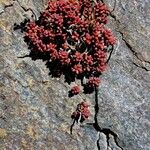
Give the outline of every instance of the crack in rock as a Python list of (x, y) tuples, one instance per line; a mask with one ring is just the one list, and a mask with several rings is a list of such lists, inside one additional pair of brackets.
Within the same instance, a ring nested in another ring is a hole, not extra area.
[(112, 10), (111, 13), (111, 15), (113, 11), (114, 12), (117, 4), (117, 0), (114, 0), (114, 5)]
[(100, 132), (98, 132), (98, 136), (97, 145), (98, 150), (102, 150), (100, 148), (99, 140), (100, 142)]
[[(109, 139), (110, 139), (109, 135), (113, 135), (112, 136), (117, 147), (118, 147), (122, 150), (124, 149), (119, 145), (118, 140), (119, 139), (117, 134), (108, 128), (101, 128), (98, 123), (97, 117), (98, 117), (99, 110), (98, 99), (98, 90), (99, 89), (95, 88), (95, 112), (94, 121), (95, 121), (93, 125), (93, 126), (97, 132), (105, 134), (107, 141), (107, 150), (109, 146), (110, 148), (109, 143)], [(97, 141), (97, 146), (98, 150), (100, 150), (99, 147), (100, 149), (100, 144), (99, 146), (98, 142), (100, 138), (99, 136), (99, 139)]]
[(13, 4), (8, 4), (10, 5), (5, 5), (3, 9), (1, 10), (0, 15), (4, 13), (6, 10), (8, 8), (13, 6)]
[(108, 64), (112, 56), (113, 52), (114, 51), (118, 50), (120, 43), (118, 39), (116, 46), (113, 46), (110, 51), (109, 53), (108, 51), (108, 56), (106, 60), (106, 64)]
[(32, 18), (34, 15), (35, 20), (37, 20), (37, 17), (35, 13), (32, 8), (26, 8), (20, 4), (21, 3), (17, 0), (15, 0), (19, 5), (25, 12), (31, 11), (32, 15), (33, 13)]
[[(118, 0), (114, 0), (114, 4), (113, 8), (110, 12), (110, 17), (112, 15), (113, 18), (116, 19), (116, 16), (111, 13), (114, 12), (116, 7), (117, 1)], [(100, 2), (105, 4), (105, 0), (97, 0), (95, 1), (97, 2), (101, 1)]]
[[(125, 43), (126, 45), (137, 59), (141, 62), (142, 62), (146, 63), (143, 65), (139, 65), (134, 62), (132, 62), (133, 64), (140, 68), (145, 70), (146, 71), (150, 71), (150, 69), (147, 69), (146, 65), (150, 66), (150, 61), (143, 60), (138, 57), (138, 54), (133, 48), (130, 44), (124, 37), (124, 35), (122, 31), (116, 31), (119, 32), (121, 34), (122, 38), (122, 39)], [(117, 19), (116, 15), (113, 14), (114, 11), (117, 3), (117, 1), (115, 0), (114, 4), (115, 2), (113, 10), (110, 12), (110, 17), (111, 17), (119, 24), (120, 24), (120, 20)], [(99, 0), (103, 3), (105, 3), (104, 0)]]
[(149, 70), (145, 67), (137, 64), (134, 62), (133, 63), (135, 66), (145, 70), (145, 71), (150, 71), (150, 70)]
[[(145, 70), (146, 71), (150, 71), (150, 69), (147, 69), (146, 65), (150, 66), (150, 61), (143, 60), (139, 58), (138, 54), (133, 48), (130, 44), (124, 37), (124, 35), (122, 31), (116, 31), (119, 32), (121, 34), (122, 38), (122, 39), (125, 43), (126, 45), (137, 59), (138, 60), (143, 63), (144, 61), (145, 65), (141, 66), (143, 65), (139, 65), (134, 62), (132, 62), (133, 64), (140, 68)], [(118, 18), (113, 14), (113, 10), (114, 12), (116, 5), (116, 1), (115, 4), (114, 9), (111, 11), (110, 16), (119, 24), (120, 24), (120, 20), (116, 19)], [(104, 4), (104, 1), (100, 1), (103, 2)]]
[(3, 9), (1, 10), (0, 15), (4, 13), (7, 8), (12, 7), (14, 6), (14, 2), (17, 2), (22, 9), (26, 12), (31, 11), (32, 14), (32, 18), (34, 15), (35, 20), (37, 20), (37, 16), (36, 15), (32, 8), (26, 8), (20, 4), (21, 3), (17, 0), (13, 0), (13, 3), (8, 5), (5, 5)]
[[(128, 41), (124, 38), (124, 34), (120, 31), (117, 31), (121, 34), (122, 38), (123, 42), (124, 41), (126, 45), (137, 59), (141, 62), (143, 62), (149, 64), (150, 64), (150, 62), (148, 61), (143, 60), (138, 57), (138, 53), (136, 51), (135, 52), (133, 48)], [(146, 66), (139, 65), (137, 64), (133, 61), (132, 63), (136, 66), (143, 69), (147, 71), (150, 71), (150, 70), (145, 67)]]

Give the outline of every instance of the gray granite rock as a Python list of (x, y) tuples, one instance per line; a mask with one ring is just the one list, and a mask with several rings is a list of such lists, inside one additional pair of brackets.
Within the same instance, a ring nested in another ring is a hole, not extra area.
[[(144, 1), (140, 0), (129, 1), (123, 0), (117, 0), (115, 10), (110, 18), (109, 26), (114, 32), (117, 38), (117, 44), (108, 65), (108, 69), (101, 77), (102, 83), (99, 89), (99, 93), (98, 97), (99, 101), (98, 124), (102, 129), (107, 129), (118, 136), (117, 141), (112, 134), (107, 135), (102, 132), (97, 132), (92, 125), (87, 123), (81, 126), (76, 124), (73, 130), (73, 135), (70, 135), (70, 126), (72, 122), (70, 115), (75, 109), (77, 104), (85, 97), (91, 105), (91, 115), (88, 121), (90, 123), (94, 121), (95, 110), (94, 112), (95, 99), (94, 95), (80, 95), (70, 98), (68, 96), (69, 85), (65, 83), (63, 77), (59, 79), (48, 76), (49, 71), (42, 60), (33, 61), (30, 57), (20, 58), (29, 54), (29, 50), (23, 38), (23, 33), (19, 30), (14, 30), (14, 23), (18, 24), (26, 18), (32, 18), (39, 15), (41, 10), (45, 7), (47, 0), (1, 0), (0, 3), (0, 149), (5, 150), (12, 150), (21, 149), (30, 150), (34, 149), (39, 150), (95, 150), (99, 149), (104, 150), (110, 149), (117, 150), (149, 150), (150, 124), (150, 84), (149, 67), (150, 61), (149, 26), (150, 22), (149, 9), (149, 0)], [(105, 2), (112, 10), (114, 6), (114, 1), (105, 0)]]
[[(120, 142), (121, 147), (126, 150), (149, 150), (150, 144), (150, 129), (150, 118), (148, 117), (150, 112), (150, 81), (149, 72), (150, 52), (149, 47), (150, 49), (149, 36), (150, 32), (149, 28), (150, 20), (149, 6), (150, 1), (142, 1), (138, 0), (130, 1), (123, 1), (121, 0), (116, 3), (113, 19), (111, 20), (110, 27), (113, 28), (118, 40), (118, 45), (114, 51), (111, 58), (107, 72), (101, 76), (103, 82), (99, 89), (99, 104), (100, 112), (98, 116), (99, 125), (103, 128), (108, 128), (115, 132), (119, 136)], [(113, 8), (115, 2), (104, 1)]]

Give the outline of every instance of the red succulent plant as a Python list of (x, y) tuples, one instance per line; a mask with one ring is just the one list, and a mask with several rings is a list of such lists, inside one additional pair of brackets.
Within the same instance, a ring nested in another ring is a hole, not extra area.
[(62, 68), (62, 74), (67, 68), (70, 72), (70, 74), (74, 74), (75, 77), (83, 76), (89, 79), (88, 84), (92, 87), (98, 87), (100, 82), (99, 77), (106, 67), (106, 55), (108, 48), (113, 46), (116, 41), (111, 31), (106, 28), (105, 25), (108, 21), (107, 17), (110, 13), (109, 9), (104, 3), (91, 1), (92, 0), (58, 0), (56, 1), (50, 0), (47, 7), (41, 14), (38, 21), (31, 21), (27, 24), (25, 36), (28, 40), (33, 49), (30, 50), (43, 53), (49, 56), (51, 62), (55, 62), (57, 66)]
[(81, 123), (87, 119), (88, 119), (90, 114), (89, 107), (90, 105), (86, 102), (82, 101), (84, 102), (79, 103), (77, 106), (77, 107), (76, 111), (73, 112), (71, 116), (71, 118), (76, 120), (77, 122), (80, 121)]
[(90, 77), (88, 83), (89, 86), (92, 87), (98, 87), (100, 83), (100, 79), (97, 77)]
[(80, 87), (79, 86), (75, 86), (71, 88), (71, 94), (76, 95), (80, 93)]

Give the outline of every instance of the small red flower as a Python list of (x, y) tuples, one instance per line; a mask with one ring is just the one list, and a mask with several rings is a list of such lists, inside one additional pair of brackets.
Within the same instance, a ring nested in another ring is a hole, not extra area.
[(114, 45), (116, 42), (116, 40), (111, 31), (106, 29), (104, 32), (105, 41), (107, 45)]
[(100, 50), (98, 51), (94, 54), (95, 58), (99, 61), (105, 58), (106, 57), (106, 53), (104, 51)]
[(70, 63), (70, 59), (68, 57), (68, 53), (65, 51), (61, 51), (58, 53), (59, 57), (58, 58), (62, 65), (69, 64)]
[(78, 86), (74, 86), (71, 90), (71, 94), (76, 95), (80, 93), (80, 87)]
[(105, 71), (106, 67), (105, 65), (98, 65), (100, 66), (96, 67), (96, 71), (99, 73), (101, 73)]
[(83, 64), (90, 65), (94, 64), (93, 63), (93, 57), (92, 56), (87, 54), (88, 53), (84, 53), (83, 56), (83, 61), (82, 59), (83, 63)]
[(56, 51), (56, 45), (51, 43), (46, 45), (48, 46), (47, 47), (46, 51), (48, 51), (52, 53), (55, 51)]
[(54, 50), (54, 51), (50, 53), (51, 59), (54, 60), (58, 59), (59, 56), (57, 50)]
[(100, 83), (100, 79), (97, 77), (90, 77), (88, 82), (88, 86), (91, 87), (98, 87)]
[(72, 61), (75, 62), (80, 62), (82, 60), (82, 56), (81, 53), (76, 51), (74, 55), (72, 55)]
[(78, 75), (78, 74), (82, 73), (82, 65), (80, 64), (76, 64), (78, 65), (75, 65), (71, 68), (72, 72), (73, 72)]
[(91, 44), (92, 35), (91, 37), (89, 33), (86, 33), (84, 37), (83, 36), (83, 40), (88, 44)]
[[(72, 113), (71, 118), (77, 120), (75, 121), (80, 121), (81, 123), (87, 119), (89, 118), (90, 114), (89, 107), (90, 105), (86, 102), (82, 102), (78, 104), (77, 107), (76, 111)], [(79, 120), (80, 117), (81, 120)]]

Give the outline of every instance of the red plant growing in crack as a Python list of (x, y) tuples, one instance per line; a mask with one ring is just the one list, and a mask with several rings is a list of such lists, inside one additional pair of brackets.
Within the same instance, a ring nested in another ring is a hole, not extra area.
[[(116, 41), (111, 31), (105, 27), (105, 26), (108, 21), (107, 17), (109, 15), (114, 18), (113, 12), (115, 8), (110, 12), (106, 5), (104, 4), (103, 0), (100, 1), (96, 0), (58, 0), (56, 1), (50, 0), (46, 9), (42, 12), (40, 17), (34, 21), (30, 21), (26, 19), (20, 25), (14, 24), (14, 30), (21, 29), (21, 33), (26, 30), (25, 36), (25, 40), (29, 46), (31, 50), (30, 54), (19, 58), (30, 57), (34, 60), (39, 59), (45, 60), (47, 61), (46, 65), (50, 68), (50, 75), (59, 77), (63, 74), (66, 78), (65, 80), (69, 83), (73, 82), (76, 79), (81, 79), (81, 85), (84, 86), (84, 90), (95, 91), (95, 107), (94, 123), (91, 123), (97, 132), (105, 134), (107, 139), (107, 149), (109, 146), (109, 135), (113, 136), (114, 141), (119, 148), (123, 150), (123, 148), (119, 145), (118, 140), (119, 139), (117, 134), (108, 128), (102, 128), (99, 126), (97, 116), (99, 112), (98, 95), (98, 87), (101, 81), (99, 78), (101, 74), (105, 71), (106, 65), (110, 59), (112, 53), (113, 47)], [(70, 128), (70, 132), (72, 135), (72, 129), (75, 122), (82, 122), (90, 117), (89, 105), (84, 101), (77, 105), (77, 109), (73, 112), (71, 116), (74, 121)], [(80, 93), (81, 91), (79, 86), (74, 86), (70, 91), (75, 95)], [(97, 141), (97, 146), (99, 150), (100, 148), (99, 141), (100, 137)], [(111, 53), (108, 58), (106, 58), (107, 51)], [(83, 79), (88, 79), (87, 83), (83, 83)], [(35, 15), (32, 9), (29, 8), (33, 13)], [(116, 0), (115, 1), (115, 7), (116, 5)], [(26, 25), (27, 21), (29, 23)]]
[(76, 111), (73, 112), (71, 116), (71, 118), (76, 120), (78, 123), (78, 121), (82, 123), (84, 120), (88, 119), (90, 114), (89, 107), (90, 105), (88, 103), (83, 101), (84, 102), (82, 102), (77, 105), (77, 107)]
[[(63, 74), (65, 76), (65, 80), (69, 83), (73, 82), (77, 79), (81, 79), (81, 86), (75, 86), (69, 91), (69, 96), (78, 95), (81, 91), (81, 87), (82, 85), (84, 93), (90, 93), (99, 87), (100, 82), (101, 84), (100, 75), (106, 70), (107, 58), (107, 52), (111, 49), (113, 49), (113, 47), (116, 42), (116, 40), (111, 30), (107, 29), (106, 25), (108, 21), (108, 17), (111, 13), (108, 8), (104, 3), (96, 1), (90, 0), (49, 0), (47, 8), (42, 12), (38, 20), (34, 21), (29, 21), (26, 26), (25, 38), (30, 48), (32, 53), (41, 55), (47, 58), (47, 65), (50, 69), (50, 75), (59, 77)], [(89, 105), (85, 102), (81, 102), (78, 106), (75, 112), (74, 111), (71, 117), (75, 120), (71, 127), (71, 134), (74, 123), (80, 121), (81, 123), (89, 117), (90, 113), (89, 109)], [(83, 84), (83, 80), (87, 82)]]
[(80, 87), (79, 86), (75, 86), (70, 90), (70, 94), (75, 95), (76, 95), (80, 93)]
[(95, 1), (85, 0), (60, 0), (54, 1), (50, 0), (47, 7), (41, 14), (38, 21), (31, 21), (27, 23), (25, 37), (30, 45), (31, 51), (37, 53), (41, 53), (49, 57), (48, 61), (54, 65), (52, 73), (53, 74), (60, 76), (63, 74), (65, 75), (69, 74), (73, 78), (69, 82), (75, 81), (75, 77), (82, 80), (85, 78), (87, 79), (87, 83), (81, 85), (87, 87), (83, 90), (94, 88), (94, 86), (98, 87), (100, 82), (98, 78), (105, 71), (106, 67), (106, 54), (108, 50), (115, 44), (115, 38), (110, 30), (105, 27), (105, 25), (108, 21), (107, 17), (111, 13), (107, 7), (104, 3)]

